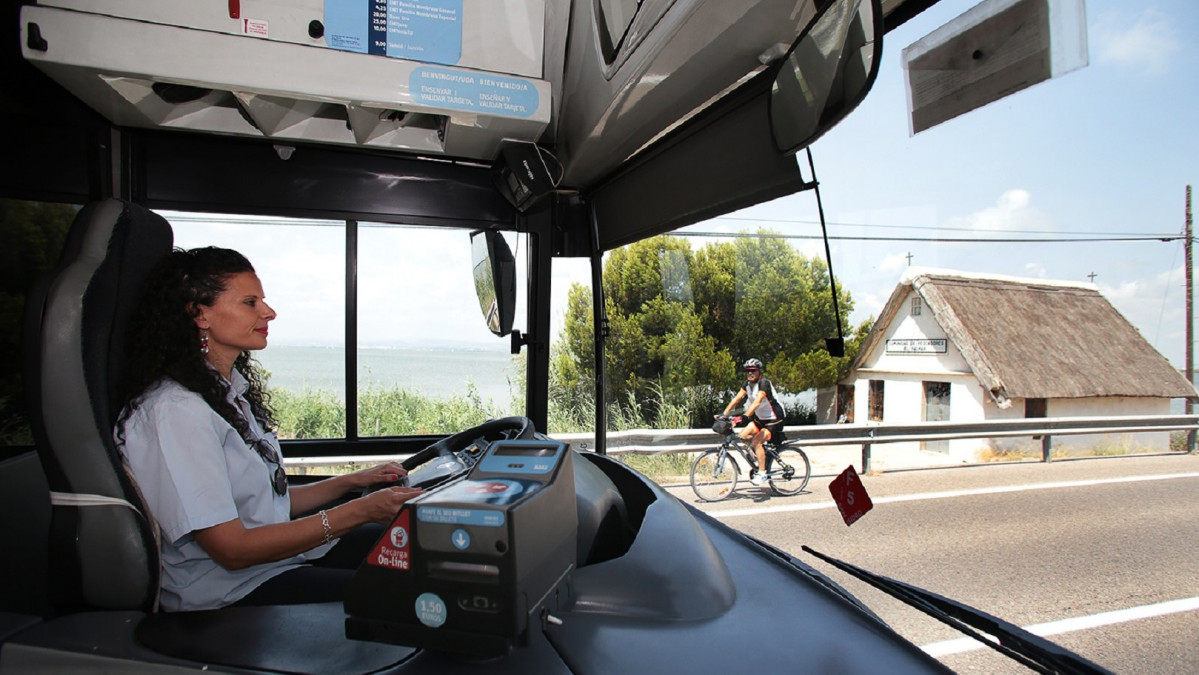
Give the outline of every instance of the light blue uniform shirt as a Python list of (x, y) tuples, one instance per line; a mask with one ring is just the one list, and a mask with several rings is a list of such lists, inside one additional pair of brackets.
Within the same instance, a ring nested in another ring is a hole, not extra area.
[[(162, 580), (160, 606), (165, 610), (194, 610), (218, 608), (238, 601), (270, 578), (324, 554), (332, 545), (323, 545), (297, 557), (230, 571), (215, 561), (195, 540), (192, 532), (240, 518), (247, 529), (290, 521), (290, 495), (277, 495), (271, 484), (275, 468), (244, 442), (238, 431), (222, 418), (199, 395), (166, 378), (150, 388), (126, 422), (122, 452), (161, 531)], [(234, 369), (229, 399), (248, 421), (251, 439), (265, 438), (278, 453), (279, 445), (273, 434), (266, 433), (250, 413), (250, 405), (242, 395), (249, 386), (243, 376)]]

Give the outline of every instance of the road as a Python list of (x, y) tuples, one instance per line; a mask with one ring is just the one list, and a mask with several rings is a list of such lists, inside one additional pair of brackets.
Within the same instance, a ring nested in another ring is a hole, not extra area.
[(993, 650), (959, 639), (961, 634), (801, 551), (804, 545), (869, 570), (934, 591), (1027, 628), (1047, 624), (1050, 639), (1117, 673), (1199, 673), (1199, 472), (1198, 456), (1171, 455), (1103, 458), (891, 472), (861, 478), (876, 506), (850, 528), (844, 524), (829, 495), (830, 476), (814, 476), (805, 494), (787, 498), (771, 496), (745, 482), (729, 500), (714, 504), (700, 504), (687, 486), (672, 487), (669, 491), (729, 524), (793, 554), (828, 575), (856, 595), (900, 633), (958, 672), (1017, 673), (1028, 671)]

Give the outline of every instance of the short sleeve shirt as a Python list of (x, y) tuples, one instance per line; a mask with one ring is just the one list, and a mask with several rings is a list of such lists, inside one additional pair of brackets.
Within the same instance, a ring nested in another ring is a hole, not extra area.
[[(774, 393), (770, 384), (767, 382), (764, 391), (766, 395), (756, 409), (748, 412), (764, 422), (773, 421), (777, 418), (770, 400)], [(758, 383), (751, 383), (747, 381), (744, 386), (747, 396), (748, 403), (752, 404), (759, 391), (762, 387), (763, 380), (760, 379)]]
[[(290, 521), (290, 495), (278, 495), (271, 486), (275, 467), (247, 445), (237, 430), (216, 413), (198, 394), (167, 378), (151, 387), (126, 422), (122, 452), (161, 531), (162, 578), (160, 603), (164, 610), (193, 610), (218, 608), (236, 602), (270, 578), (324, 554), (330, 546), (326, 544), (299, 556), (231, 571), (218, 563), (194, 540), (193, 532), (239, 518), (247, 529)], [(237, 370), (232, 371), (230, 400), (248, 422), (251, 440), (264, 439), (279, 453), (279, 445), (273, 434), (265, 432), (250, 412), (250, 407), (243, 395), (249, 385)]]

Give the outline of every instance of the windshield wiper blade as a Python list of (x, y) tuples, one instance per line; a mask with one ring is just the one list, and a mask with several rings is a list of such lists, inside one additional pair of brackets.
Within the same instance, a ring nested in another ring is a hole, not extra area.
[(909, 584), (876, 574), (816, 551), (807, 546), (802, 546), (802, 550), (918, 609), (1037, 672), (1088, 675), (1111, 672), (1054, 643), (1015, 625), (964, 604)]

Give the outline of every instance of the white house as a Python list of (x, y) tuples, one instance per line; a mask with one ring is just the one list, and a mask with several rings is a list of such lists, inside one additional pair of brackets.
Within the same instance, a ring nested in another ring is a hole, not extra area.
[[(910, 267), (895, 289), (853, 361), (849, 374), (818, 408), (825, 414), (856, 423), (884, 422), (901, 423), (942, 420), (968, 422), (1015, 418), (1170, 414), (1171, 399), (1197, 396), (1195, 388), (1090, 284), (982, 275)], [(981, 449), (1014, 442), (995, 439), (959, 439), (925, 443), (923, 447), (969, 461)], [(1121, 439), (1140, 448), (1166, 449), (1170, 434), (1160, 432)], [(1090, 445), (1102, 437), (1055, 438), (1055, 445)]]

